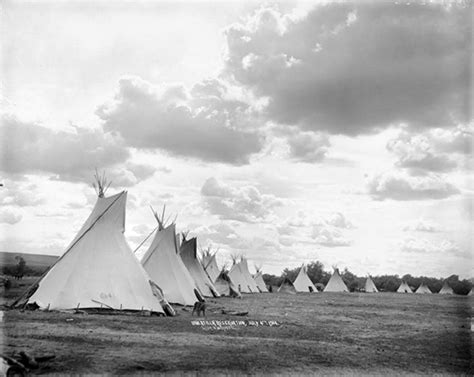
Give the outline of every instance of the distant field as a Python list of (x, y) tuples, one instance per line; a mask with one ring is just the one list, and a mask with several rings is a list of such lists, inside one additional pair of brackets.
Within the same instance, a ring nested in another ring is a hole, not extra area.
[[(53, 312), (23, 312), (15, 310), (5, 312), (3, 326), (4, 336), (2, 345), (6, 354), (24, 350), (34, 355), (55, 354), (56, 358), (36, 373), (82, 374), (86, 373), (135, 374), (145, 375), (160, 372), (183, 373), (199, 371), (201, 375), (232, 374), (263, 374), (388, 375), (417, 374), (421, 375), (472, 374), (471, 357), (473, 353), (470, 330), (473, 298), (463, 296), (409, 295), (392, 293), (362, 294), (307, 293), (294, 295), (276, 294), (244, 295), (242, 300), (226, 298), (210, 299), (207, 320), (266, 320), (281, 323), (278, 327), (250, 326), (224, 330), (206, 329), (191, 324), (191, 313), (177, 306), (179, 316), (171, 318), (120, 315), (76, 314)], [(221, 308), (249, 312), (248, 316), (242, 317), (221, 314)]]
[(16, 253), (6, 252), (0, 252), (0, 271), (2, 271), (6, 268), (12, 268), (18, 264), (18, 262), (15, 258), (20, 255), (25, 261), (26, 263), (27, 272), (34, 273), (35, 275), (39, 275), (46, 271), (48, 267), (52, 265), (56, 261), (58, 257), (56, 256), (37, 254)]

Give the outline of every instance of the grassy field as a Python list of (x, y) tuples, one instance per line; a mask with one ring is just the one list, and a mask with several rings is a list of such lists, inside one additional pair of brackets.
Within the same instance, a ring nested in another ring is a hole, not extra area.
[[(473, 354), (471, 335), (471, 319), (473, 298), (463, 296), (411, 295), (389, 293), (371, 294), (355, 294), (307, 293), (295, 295), (281, 294), (244, 295), (242, 300), (226, 298), (210, 300), (206, 320), (256, 320), (277, 321), (279, 326), (238, 326), (227, 329), (215, 329), (193, 325), (190, 311), (176, 306), (179, 316), (171, 318), (123, 315), (75, 314), (70, 313), (8, 310), (4, 312), (2, 346), (7, 355), (23, 350), (35, 355), (55, 354), (57, 358), (35, 372), (39, 374), (55, 373), (60, 374), (151, 374), (162, 373), (211, 375), (222, 374), (228, 375), (251, 374), (311, 375), (315, 374), (336, 375), (394, 375), (409, 374), (432, 375), (459, 374), (472, 375), (471, 359)], [(223, 307), (227, 310), (248, 311), (248, 316), (242, 317), (220, 314)]]

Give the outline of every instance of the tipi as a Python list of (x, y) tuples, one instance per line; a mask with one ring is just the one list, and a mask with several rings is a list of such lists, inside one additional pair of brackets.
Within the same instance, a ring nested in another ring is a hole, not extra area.
[(303, 264), (300, 269), (298, 275), (293, 283), (294, 287), (297, 292), (317, 292), (317, 290), (313, 283), (310, 279), (307, 274), (307, 270), (305, 264)]
[(234, 284), (228, 275), (224, 268), (223, 268), (219, 275), (214, 283), (215, 286), (217, 290), (221, 296), (237, 297), (241, 297), (241, 295), (239, 291), (238, 292), (238, 287)]
[(242, 275), (241, 263), (237, 261), (237, 257), (233, 255), (232, 260), (233, 258), (233, 264), (228, 273), (228, 276), (233, 283), (237, 288), (240, 294), (241, 293), (252, 293), (251, 289), (248, 285), (246, 280), (243, 274)]
[(470, 292), (469, 290), (468, 296), (470, 296), (474, 295), (473, 290), (474, 290), (474, 286), (473, 288), (471, 288)]
[(188, 270), (177, 253), (177, 240), (175, 232), (175, 223), (165, 226), (164, 211), (161, 220), (155, 211), (153, 212), (158, 223), (158, 228), (152, 243), (141, 259), (141, 263), (152, 279), (163, 291), (165, 297), (169, 302), (182, 305), (193, 305), (198, 299), (195, 294), (196, 285)]
[(246, 258), (242, 257), (240, 262), (242, 274), (250, 290), (254, 293), (258, 293), (260, 291), (259, 290), (255, 281), (250, 273), (249, 269), (248, 268), (248, 263)]
[(217, 290), (205, 272), (198, 258), (197, 253), (197, 241), (195, 237), (188, 240), (186, 239), (183, 233), (183, 238), (180, 249), (180, 256), (184, 264), (190, 273), (196, 285), (203, 296), (210, 297), (218, 297), (220, 296)]
[(397, 288), (397, 293), (413, 293), (411, 289), (405, 281), (402, 281), (402, 282), (398, 289)]
[(423, 281), (415, 292), (417, 294), (430, 294), (432, 293), (428, 286), (427, 286)]
[(287, 278), (285, 278), (278, 288), (277, 292), (280, 293), (296, 294), (296, 290), (292, 282)]
[(453, 290), (450, 285), (449, 285), (447, 281), (444, 281), (444, 283), (442, 287), (438, 293), (441, 294), (454, 294)]
[(263, 276), (262, 269), (259, 267), (256, 268), (256, 273), (253, 277), (258, 289), (261, 293), (268, 293), (268, 290), (263, 278), (262, 274)]
[(338, 268), (334, 268), (334, 272), (328, 282), (325, 288), (324, 287), (324, 292), (349, 292), (349, 291), (341, 276), (340, 275)]
[(127, 194), (125, 191), (109, 197), (104, 197), (105, 187), (105, 179), (96, 177), (99, 184), (99, 197), (90, 215), (72, 242), (61, 257), (57, 261), (27, 293), (13, 304), (20, 306), (31, 304), (35, 304), (41, 309), (48, 309), (103, 308), (129, 310), (148, 310), (159, 313), (164, 313), (161, 305), (153, 293), (150, 278), (137, 259), (128, 245), (124, 236), (125, 215)]
[(210, 247), (207, 248), (209, 249), (203, 251), (202, 264), (205, 271), (213, 283), (215, 282), (220, 274), (220, 271), (217, 264), (216, 258), (217, 250), (215, 253), (211, 253)]
[(377, 286), (376, 288), (375, 284), (371, 278), (369, 274), (365, 282), (365, 292), (368, 293), (377, 293), (378, 291)]

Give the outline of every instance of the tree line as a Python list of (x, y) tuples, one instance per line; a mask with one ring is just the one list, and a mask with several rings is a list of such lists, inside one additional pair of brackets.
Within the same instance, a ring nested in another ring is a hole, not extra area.
[[(445, 279), (422, 276), (416, 277), (408, 274), (402, 276), (396, 275), (389, 275), (371, 276), (371, 277), (379, 291), (386, 292), (396, 292), (402, 281), (404, 281), (411, 287), (414, 292), (420, 285), (423, 282), (435, 293), (439, 292), (446, 280), (456, 294), (467, 295), (473, 286), (472, 282), (466, 279), (460, 280), (458, 275), (452, 275)], [(311, 280), (319, 290), (325, 286), (331, 277), (331, 273), (324, 270), (324, 265), (318, 261), (314, 261), (306, 265), (308, 275)], [(300, 267), (292, 269), (285, 268), (280, 276), (268, 274), (263, 274), (263, 278), (266, 284), (272, 286), (279, 286), (286, 278), (293, 282), (299, 273)], [(366, 276), (360, 277), (345, 268), (340, 274), (343, 280), (351, 292), (358, 291), (364, 288), (365, 284)]]

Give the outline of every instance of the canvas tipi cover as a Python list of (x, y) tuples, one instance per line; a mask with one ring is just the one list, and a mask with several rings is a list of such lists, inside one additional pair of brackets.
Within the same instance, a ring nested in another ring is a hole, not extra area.
[(242, 296), (238, 290), (238, 287), (234, 284), (228, 275), (228, 273), (223, 270), (219, 275), (214, 283), (215, 286), (217, 290), (221, 296), (240, 297)]
[(402, 281), (402, 282), (398, 289), (397, 290), (398, 293), (413, 293), (411, 289), (405, 281)]
[(180, 249), (180, 256), (184, 264), (188, 270), (196, 285), (200, 291), (203, 296), (210, 297), (218, 297), (219, 293), (205, 272), (198, 258), (197, 253), (197, 242), (196, 238), (191, 238), (189, 241), (183, 238)]
[(368, 293), (377, 293), (378, 291), (378, 290), (370, 276), (368, 276), (365, 283), (365, 292)]
[(125, 213), (127, 196), (126, 191), (110, 197), (99, 197), (90, 215), (74, 239), (65, 252), (41, 279), (37, 284), (37, 288), (24, 304), (36, 303), (40, 308), (58, 309), (93, 308), (107, 308), (129, 310), (149, 310), (156, 312), (163, 313), (163, 309), (153, 293), (149, 277), (129, 247), (124, 236)]
[(303, 264), (300, 269), (298, 275), (293, 283), (294, 287), (295, 288), (297, 292), (317, 292), (317, 290), (313, 283), (310, 279), (307, 274), (306, 266)]
[(424, 284), (424, 282), (423, 281), (415, 292), (417, 294), (430, 294), (432, 293), (428, 286)]
[(262, 276), (263, 274), (261, 269), (257, 269), (257, 271), (255, 275), (253, 275), (253, 278), (257, 286), (258, 290), (262, 293), (268, 293), (268, 290)]
[(220, 271), (218, 267), (216, 259), (216, 255), (215, 253), (213, 254), (205, 253), (203, 256), (202, 264), (205, 271), (209, 277), (212, 283), (213, 282), (214, 283), (220, 274)]
[(336, 267), (333, 273), (326, 286), (324, 289), (324, 292), (349, 292), (349, 291), (341, 276), (340, 275), (339, 271)]
[(238, 264), (235, 260), (234, 263), (229, 272), (228, 275), (232, 282), (237, 288), (240, 293), (252, 293), (252, 291), (248, 285), (245, 278), (242, 273), (240, 261)]
[(453, 290), (450, 286), (447, 281), (445, 281), (440, 291), (439, 290), (439, 294), (454, 294)]
[(283, 293), (296, 294), (296, 290), (292, 282), (287, 278), (285, 278), (279, 287), (277, 291), (279, 293)]
[(241, 267), (241, 271), (244, 278), (248, 286), (251, 290), (252, 293), (257, 293), (260, 291), (259, 290), (255, 281), (250, 273), (248, 266), (247, 259), (242, 257), (240, 263)]
[(165, 297), (168, 302), (183, 305), (193, 305), (197, 300), (194, 290), (196, 285), (188, 270), (180, 257), (177, 253), (177, 239), (175, 233), (175, 225), (172, 224), (165, 228), (157, 230), (152, 243), (142, 258), (141, 263), (151, 278), (163, 291)]

